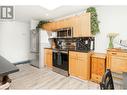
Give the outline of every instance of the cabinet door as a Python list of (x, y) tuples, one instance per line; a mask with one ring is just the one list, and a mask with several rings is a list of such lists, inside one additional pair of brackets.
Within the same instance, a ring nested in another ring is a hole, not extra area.
[(80, 25), (80, 20), (79, 16), (76, 16), (74, 20), (73, 31), (73, 36), (76, 37), (80, 37), (80, 30), (81, 32), (80, 28), (81, 30)]
[(43, 29), (47, 30), (48, 28), (48, 24), (44, 24), (42, 27), (42, 29)]
[(48, 53), (45, 53), (45, 64), (47, 67), (49, 63), (49, 59), (50, 57)]
[(113, 55), (111, 58), (111, 61), (110, 65), (111, 71), (118, 73), (127, 72), (127, 58), (125, 57), (118, 56), (116, 55), (117, 56)]
[(49, 66), (50, 68), (50, 54), (48, 53), (46, 57), (47, 63), (46, 62), (48, 68)]
[[(79, 78), (87, 80), (90, 78), (90, 59), (87, 53), (83, 53), (85, 54), (81, 56), (83, 56), (83, 58), (78, 58), (78, 74)], [(79, 54), (80, 56), (80, 53)], [(82, 59), (82, 60), (81, 61), (81, 59)]]
[(91, 61), (92, 67), (91, 65), (92, 71), (91, 69), (92, 74), (98, 74), (98, 62), (97, 58), (92, 58), (92, 63)]
[(74, 37), (80, 37), (91, 36), (91, 32), (90, 19), (90, 13), (85, 13), (83, 14), (82, 14), (78, 16), (75, 17), (74, 31)]
[(88, 70), (87, 65), (87, 63), (83, 60), (78, 60), (78, 61), (77, 65), (78, 64), (77, 68), (78, 66), (77, 75), (80, 79), (84, 79), (87, 80), (88, 79), (87, 72), (87, 68)]
[(45, 65), (50, 68), (52, 67), (52, 50), (45, 49), (44, 58)]
[(69, 21), (68, 20), (70, 19), (67, 19), (63, 20), (63, 26), (64, 28), (69, 27)]
[(64, 20), (64, 26), (65, 28), (70, 27), (72, 27), (70, 25), (71, 21), (70, 18), (68, 18)]
[(53, 31), (54, 29), (54, 22), (51, 22), (50, 25), (50, 31)]
[(98, 59), (98, 82), (101, 82), (103, 76), (105, 72), (105, 67), (106, 67), (105, 63), (105, 59), (100, 59), (102, 58)]
[(94, 57), (92, 57), (91, 64), (91, 80), (92, 80), (96, 82), (98, 82), (98, 59)]
[(43, 25), (43, 29), (48, 30), (46, 31), (51, 31), (52, 29), (52, 23), (47, 23)]
[(51, 68), (52, 68), (52, 54), (49, 54), (49, 55), (48, 59), (49, 57), (48, 61), (49, 59), (48, 67)]
[(111, 55), (108, 51), (107, 54), (106, 67), (108, 69), (110, 69), (111, 57)]
[(73, 76), (77, 76), (77, 59), (71, 58), (69, 56), (69, 74)]
[(105, 59), (98, 59), (98, 75), (103, 76), (103, 75), (105, 72)]
[(80, 36), (84, 37), (85, 36), (91, 36), (91, 32), (90, 28), (91, 30), (90, 23), (90, 13), (84, 13), (86, 14), (82, 14), (80, 17), (80, 28), (81, 28), (80, 32)]

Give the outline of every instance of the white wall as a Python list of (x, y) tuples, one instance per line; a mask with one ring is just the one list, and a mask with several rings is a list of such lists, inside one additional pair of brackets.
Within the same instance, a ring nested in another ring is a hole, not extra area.
[(29, 28), (30, 28), (28, 23), (19, 22), (15, 21), (11, 21), (9, 22), (1, 22), (0, 25), (0, 55), (1, 55), (11, 62), (14, 63), (20, 62), (23, 61), (29, 60)]
[(31, 29), (36, 29), (37, 24), (38, 26), (39, 21), (37, 20), (32, 19), (30, 22), (30, 29), (33, 30)]
[(97, 9), (98, 17), (98, 18), (100, 22), (100, 33), (95, 36), (96, 37), (95, 44), (96, 45), (95, 48), (95, 52), (106, 52), (106, 51), (108, 47), (108, 43), (109, 41), (107, 37), (107, 33), (112, 32), (116, 32), (120, 34), (119, 37), (119, 38), (126, 39), (127, 41), (127, 6), (123, 7), (125, 6), (108, 6), (102, 7), (100, 6), (95, 9)]

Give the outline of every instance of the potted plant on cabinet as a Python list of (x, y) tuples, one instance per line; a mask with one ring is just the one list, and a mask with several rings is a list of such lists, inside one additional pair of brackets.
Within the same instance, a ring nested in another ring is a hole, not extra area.
[(115, 33), (111, 32), (113, 33), (108, 33), (108, 35), (107, 35), (109, 38), (109, 46), (108, 47), (109, 49), (114, 48), (113, 42), (114, 38), (119, 34), (117, 33)]
[(94, 7), (91, 7), (87, 8), (86, 12), (89, 13), (87, 12), (91, 13), (91, 32), (94, 36), (95, 35), (100, 32), (99, 25), (98, 16), (95, 8)]

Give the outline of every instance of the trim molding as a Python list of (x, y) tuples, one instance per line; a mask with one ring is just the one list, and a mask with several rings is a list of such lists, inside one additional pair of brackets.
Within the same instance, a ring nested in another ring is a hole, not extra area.
[(25, 64), (29, 64), (30, 62), (30, 60), (25, 60), (27, 61), (16, 62), (18, 63), (13, 63), (14, 65)]

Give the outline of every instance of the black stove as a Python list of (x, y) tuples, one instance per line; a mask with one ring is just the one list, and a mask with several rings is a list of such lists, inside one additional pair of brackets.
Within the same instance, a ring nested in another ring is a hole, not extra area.
[(69, 76), (69, 68), (68, 61), (69, 63), (68, 54), (68, 50), (67, 50), (53, 49), (53, 71), (54, 71), (60, 74), (67, 76)]

